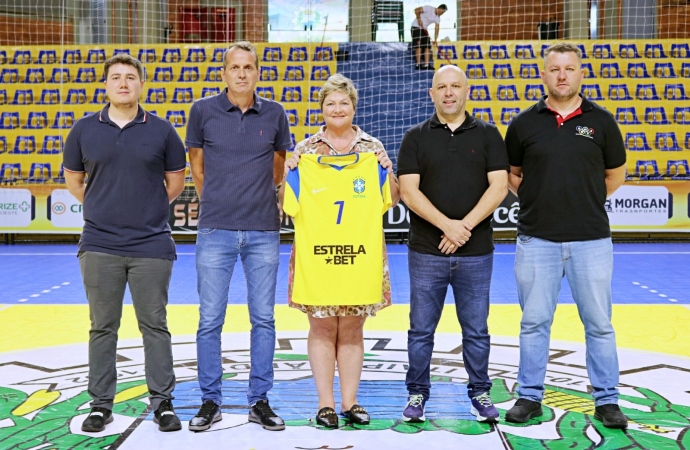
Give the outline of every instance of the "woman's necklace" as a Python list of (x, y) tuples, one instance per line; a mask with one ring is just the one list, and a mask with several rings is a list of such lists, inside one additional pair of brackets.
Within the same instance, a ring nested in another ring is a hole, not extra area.
[(326, 136), (334, 149), (339, 153), (343, 153), (345, 151), (349, 151), (351, 146), (357, 135), (357, 133), (353, 130), (352, 130), (354, 134), (353, 133), (353, 137), (350, 140), (344, 147), (340, 148), (336, 147), (333, 139), (329, 138)]

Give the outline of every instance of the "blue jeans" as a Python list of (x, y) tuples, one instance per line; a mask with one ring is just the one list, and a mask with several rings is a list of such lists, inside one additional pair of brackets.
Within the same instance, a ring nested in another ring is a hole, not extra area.
[(243, 231), (202, 228), (198, 230), (196, 250), (197, 285), (200, 301), (200, 317), (197, 338), (198, 375), (203, 401), (211, 400), (222, 406), (221, 378), (223, 373), (221, 362), (221, 335), (226, 313), (230, 283), (238, 254), (241, 258), (247, 284), (249, 317), (251, 325), (250, 342), (251, 365), (247, 395), (249, 404), (253, 405), (259, 400), (266, 399), (266, 395), (273, 385), (273, 359), (276, 342), (274, 316), (276, 278), (279, 262), (279, 231)]
[(613, 251), (611, 238), (586, 241), (566, 242), (553, 242), (528, 236), (518, 236), (516, 252), (515, 269), (519, 300), (523, 312), (520, 335), (520, 357), (517, 392), (520, 398), (541, 402), (544, 394), (544, 382), (549, 354), (550, 332), (563, 276), (567, 277), (580, 318), (585, 327), (586, 349), (586, 364), (596, 406), (618, 402), (618, 392), (619, 372), (614, 329), (611, 322), (612, 303), (611, 284), (613, 265)]
[(481, 256), (463, 257), (446, 257), (419, 253), (409, 248), (408, 253), (408, 262), (410, 282), (410, 328), (408, 332), (408, 353), (409, 367), (406, 377), (406, 385), (410, 395), (422, 394), (426, 401), (430, 395), (430, 367), (434, 343), (434, 334), (441, 316), (448, 285), (452, 287), (456, 308), (456, 313), (462, 329), (462, 348), (464, 365), (469, 377), (468, 390), (470, 398), (490, 391), (492, 383), (488, 376), (488, 366), (490, 350), (490, 336), (488, 332), (489, 295), (493, 263), (493, 253)]

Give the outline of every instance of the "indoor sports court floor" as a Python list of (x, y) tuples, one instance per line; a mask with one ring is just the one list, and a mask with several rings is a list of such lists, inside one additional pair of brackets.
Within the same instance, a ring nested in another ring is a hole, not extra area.
[[(450, 299), (439, 326), (432, 369), (434, 382), (425, 425), (408, 425), (399, 420), (407, 396), (404, 385), (409, 294), (406, 246), (389, 245), (389, 254), (394, 305), (368, 320), (365, 329), (365, 363), (359, 399), (373, 416), (369, 427), (351, 427), (342, 422), (339, 430), (318, 429), (311, 421), (318, 404), (306, 354), (307, 317), (286, 305), (288, 245), (282, 246), (276, 309), (278, 336), (274, 365), (277, 382), (269, 395), (271, 404), (289, 425), (284, 432), (270, 432), (248, 423), (245, 390), (248, 368), (248, 316), (245, 304), (246, 290), (240, 265), (235, 269), (223, 338), (225, 377), (223, 419), (207, 432), (193, 433), (186, 430), (166, 434), (158, 432), (147, 407), (146, 388), (143, 379), (143, 352), (129, 297), (123, 315), (118, 356), (118, 386), (114, 421), (102, 434), (81, 433), (80, 425), (90, 406), (86, 391), (88, 312), (76, 257), (76, 245), (18, 245), (1, 247), (0, 298), (0, 449), (196, 449), (206, 447), (234, 449), (426, 449), (463, 448), (503, 449), (578, 448), (690, 449), (690, 276), (690, 244), (615, 244), (613, 321), (617, 331), (621, 376), (621, 406), (630, 419), (628, 431), (608, 430), (593, 418), (593, 405), (588, 390), (583, 330), (565, 281), (553, 328), (544, 416), (519, 426), (501, 421), (496, 427), (477, 423), (469, 412), (458, 326)], [(496, 249), (490, 314), (492, 398), (503, 415), (514, 403), (520, 314), (512, 269), (515, 245), (498, 244)], [(173, 339), (177, 379), (175, 408), (186, 423), (200, 406), (195, 361), (195, 337), (198, 315), (193, 245), (179, 245), (170, 291), (169, 324)]]

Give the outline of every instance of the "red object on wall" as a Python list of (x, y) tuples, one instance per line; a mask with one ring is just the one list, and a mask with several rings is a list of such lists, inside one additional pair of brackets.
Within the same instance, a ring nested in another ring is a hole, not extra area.
[(230, 43), (235, 41), (236, 31), (235, 12), (235, 8), (209, 8), (208, 19), (210, 32), (209, 41), (212, 42), (223, 42)]
[(208, 35), (206, 28), (206, 17), (208, 8), (198, 8), (180, 7), (178, 15), (178, 24), (177, 29), (180, 30), (180, 42), (200, 42), (207, 41)]

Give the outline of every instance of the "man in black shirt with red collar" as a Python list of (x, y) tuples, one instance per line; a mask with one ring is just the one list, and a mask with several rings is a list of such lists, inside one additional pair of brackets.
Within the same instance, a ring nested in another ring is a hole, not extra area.
[(611, 284), (613, 257), (610, 227), (604, 203), (624, 181), (626, 154), (620, 130), (610, 112), (578, 95), (584, 73), (581, 67), (581, 52), (576, 45), (561, 43), (547, 48), (544, 53), (544, 69), (540, 74), (549, 94), (513, 119), (508, 128), (506, 139), (511, 168), (510, 189), (519, 196), (520, 204), (515, 269), (519, 300), (523, 311), (520, 336), (520, 360), (517, 391), (519, 398), (506, 415), (506, 421), (521, 423), (542, 415), (542, 403), (549, 350), (550, 331), (563, 275), (567, 278), (585, 330), (587, 351), (586, 364), (595, 403), (595, 418), (610, 428), (627, 428), (627, 419), (617, 405), (619, 373), (614, 329), (611, 323)]

